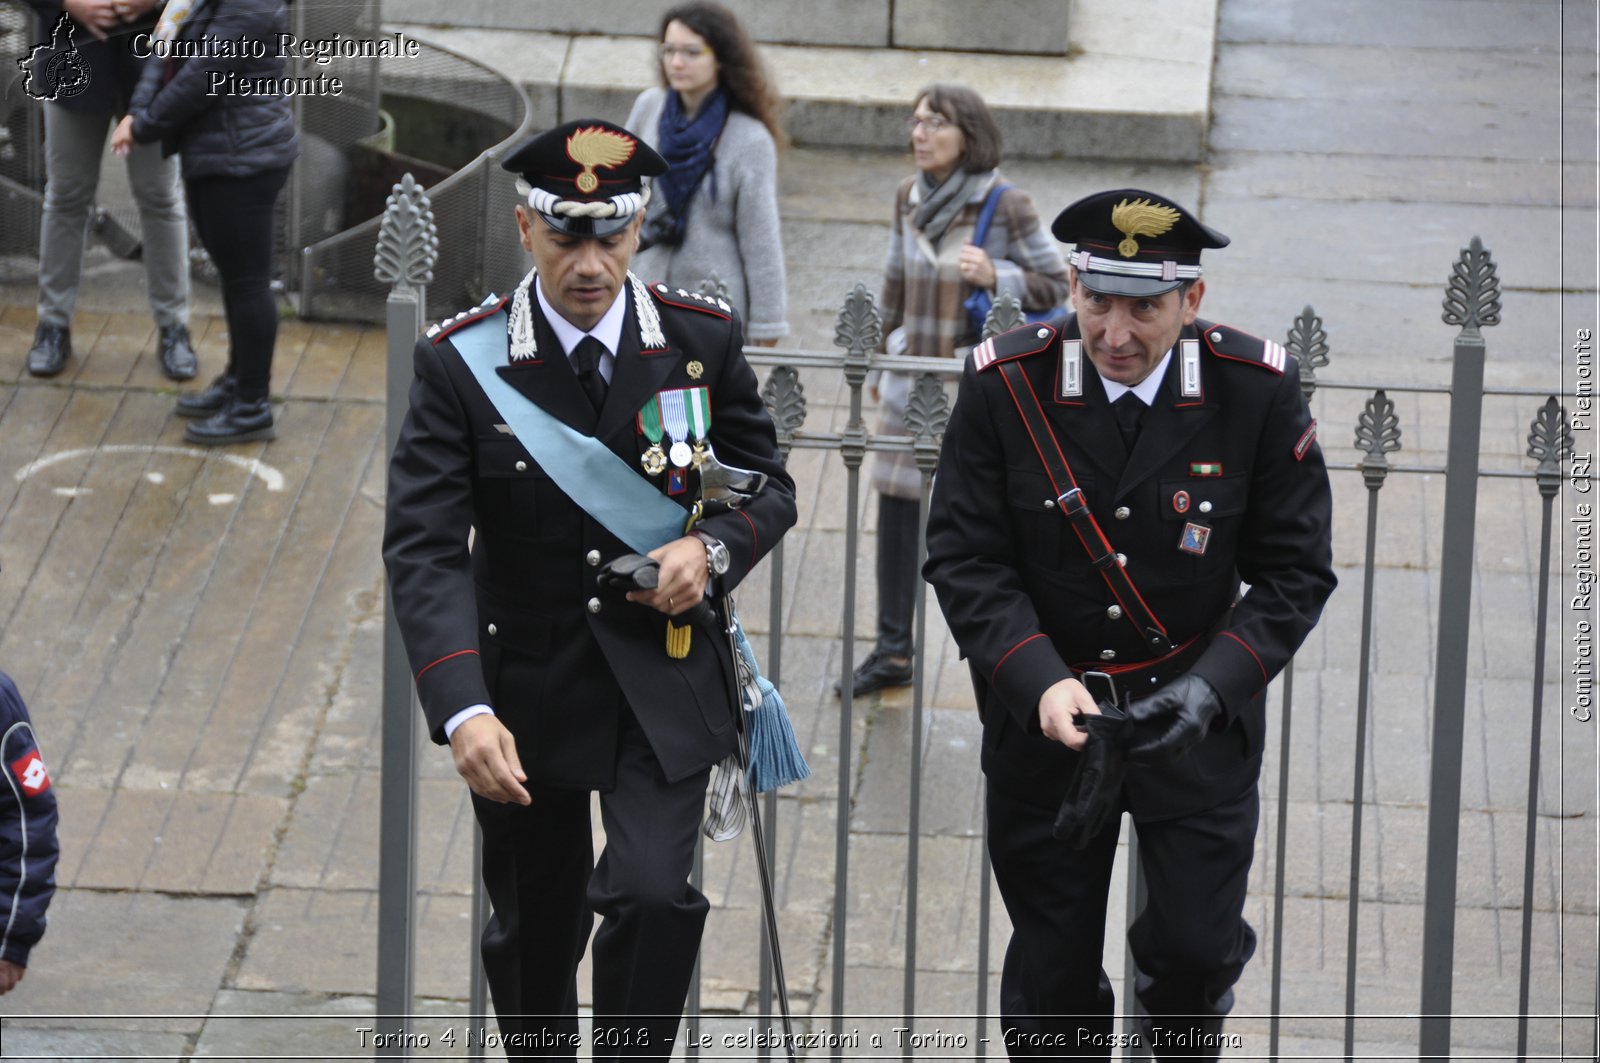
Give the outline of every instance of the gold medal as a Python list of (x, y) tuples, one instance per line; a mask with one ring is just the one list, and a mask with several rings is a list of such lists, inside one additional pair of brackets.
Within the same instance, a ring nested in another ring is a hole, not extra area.
[(667, 455), (658, 441), (652, 444), (641, 456), (641, 465), (650, 476), (657, 476), (664, 472), (667, 466)]
[(693, 450), (691, 458), (691, 464), (694, 469), (700, 469), (706, 459), (707, 445), (704, 440), (697, 440), (693, 445)]

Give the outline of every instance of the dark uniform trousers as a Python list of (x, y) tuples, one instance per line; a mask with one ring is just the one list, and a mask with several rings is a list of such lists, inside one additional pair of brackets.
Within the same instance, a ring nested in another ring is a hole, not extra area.
[[(1103, 968), (1107, 900), (1121, 818), (1076, 852), (1051, 835), (1057, 809), (1027, 802), (990, 781), (986, 792), (991, 863), (1014, 930), (1003, 965), (1000, 998), (1005, 1044), (1012, 1057), (1058, 1056), (1107, 1059), (1113, 1046), (1115, 995)], [(1139, 972), (1137, 995), (1150, 1020), (1141, 1034), (1158, 1058), (1215, 1057), (1213, 1041), (1233, 1003), (1232, 989), (1255, 949), (1255, 933), (1242, 916), (1258, 816), (1258, 796), (1254, 786), (1233, 800), (1200, 814), (1137, 824), (1137, 835), (1150, 899), (1129, 930), (1129, 942)]]
[(578, 1042), (576, 972), (597, 912), (603, 921), (594, 941), (592, 1058), (667, 1057), (677, 1030), (709, 904), (689, 882), (709, 771), (669, 784), (637, 723), (626, 712), (619, 740), (615, 788), (599, 796), (606, 843), (597, 864), (593, 857), (589, 791), (530, 785), (531, 806), (501, 804), (473, 795), (475, 809), (484, 833), (483, 876), (495, 911), (483, 935), (482, 955), (502, 1033), (514, 1050), (519, 1040), (528, 1050), (521, 1055), (574, 1059)]

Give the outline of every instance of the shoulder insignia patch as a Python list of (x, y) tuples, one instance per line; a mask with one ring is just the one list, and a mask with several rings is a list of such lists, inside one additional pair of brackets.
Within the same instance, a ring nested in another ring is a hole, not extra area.
[(1217, 325), (1207, 325), (1202, 332), (1206, 345), (1213, 354), (1226, 359), (1258, 365), (1281, 375), (1285, 373), (1289, 356), (1287, 349), (1273, 341), (1260, 338), (1227, 326)]
[(729, 303), (724, 299), (708, 296), (682, 288), (674, 288), (662, 283), (653, 283), (645, 286), (658, 301), (671, 306), (696, 310), (726, 319), (731, 319), (732, 309)]
[(435, 343), (444, 338), (458, 328), (496, 312), (508, 301), (510, 297), (501, 297), (492, 293), (478, 306), (440, 321), (427, 329), (425, 335)]
[(1053, 327), (1041, 323), (1026, 325), (991, 337), (975, 346), (972, 354), (974, 369), (980, 372), (998, 363), (1024, 357), (1046, 351), (1052, 347), (1058, 334)]

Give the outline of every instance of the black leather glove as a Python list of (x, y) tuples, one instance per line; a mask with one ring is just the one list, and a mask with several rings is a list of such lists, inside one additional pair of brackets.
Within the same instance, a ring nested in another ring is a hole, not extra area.
[[(631, 553), (618, 556), (599, 568), (596, 575), (597, 586), (603, 591), (621, 595), (636, 590), (650, 590), (658, 587), (660, 574), (659, 562), (645, 555)], [(703, 600), (672, 620), (679, 627), (698, 623), (713, 616), (710, 602)]]
[(1129, 722), (1121, 710), (1109, 701), (1099, 703), (1100, 714), (1080, 714), (1073, 721), (1088, 732), (1087, 744), (1079, 752), (1075, 769), (1053, 827), (1053, 836), (1080, 850), (1121, 813), (1121, 791), (1125, 770), (1125, 746), (1129, 733)]
[(659, 579), (659, 562), (641, 554), (631, 553), (618, 556), (599, 568), (596, 577), (598, 586), (603, 590), (621, 593), (637, 590), (649, 590), (657, 587)]
[(1173, 759), (1183, 754), (1206, 736), (1212, 723), (1222, 712), (1223, 706), (1214, 688), (1202, 677), (1187, 672), (1151, 695), (1131, 702), (1128, 714), (1132, 732), (1127, 755), (1138, 760)]

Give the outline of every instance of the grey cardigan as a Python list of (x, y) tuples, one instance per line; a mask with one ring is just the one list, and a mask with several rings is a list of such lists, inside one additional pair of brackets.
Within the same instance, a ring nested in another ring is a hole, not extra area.
[[(692, 198), (684, 241), (677, 247), (656, 246), (642, 251), (634, 259), (633, 270), (642, 278), (694, 290), (713, 272), (726, 284), (729, 301), (737, 308), (744, 323), (747, 340), (774, 340), (787, 335), (785, 271), (776, 196), (776, 150), (769, 132), (756, 118), (731, 110), (716, 149), (714, 167), (717, 200), (710, 199), (711, 177), (703, 182)], [(658, 130), (667, 90), (659, 87), (642, 91), (634, 104), (625, 126), (653, 147), (659, 142)]]

